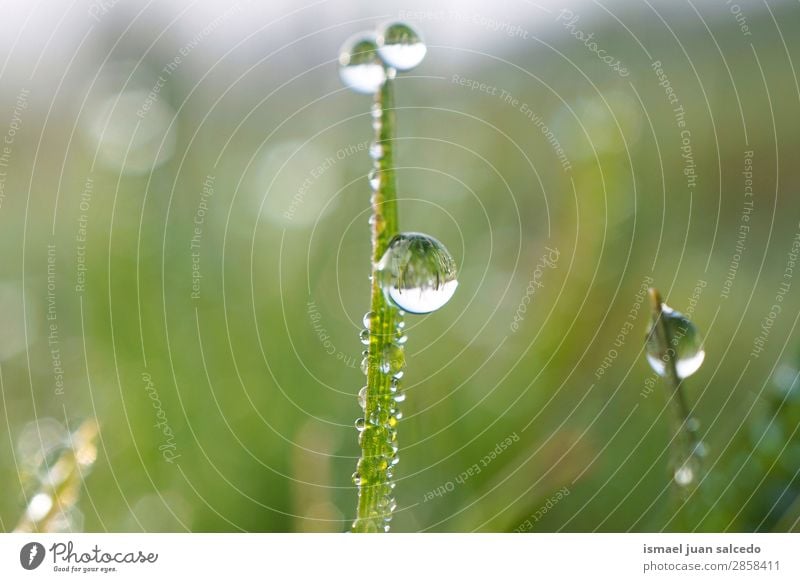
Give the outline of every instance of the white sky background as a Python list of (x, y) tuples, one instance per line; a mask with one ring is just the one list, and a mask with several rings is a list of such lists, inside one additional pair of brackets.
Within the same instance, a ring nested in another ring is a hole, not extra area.
[[(384, 15), (395, 19), (402, 11), (444, 13), (456, 12), (470, 18), (474, 15), (487, 20), (485, 24), (461, 23), (451, 18), (434, 17), (419, 21), (429, 41), (436, 44), (464, 45), (476, 50), (492, 49), (509, 38), (502, 34), (487, 34), (492, 22), (518, 25), (533, 34), (548, 36), (556, 14), (563, 7), (582, 14), (582, 22), (590, 21), (592, 14), (602, 10), (590, 0), (406, 0), (399, 1), (373, 0), (320, 0), (308, 2), (293, 0), (238, 0), (243, 9), (238, 16), (229, 19), (203, 42), (202, 50), (209, 51), (230, 46), (250, 33), (293, 11), (297, 13), (270, 27), (273, 35), (282, 42), (331, 26), (337, 26), (337, 37), (343, 38), (359, 29), (359, 19), (367, 29)], [(138, 22), (152, 30), (163, 30), (173, 18), (181, 14), (166, 34), (180, 42), (180, 37), (190, 40), (197, 32), (235, 3), (216, 0), (75, 0), (10, 0), (2, 3), (2, 17), (0, 21), (0, 76), (7, 81), (9, 73), (20, 80), (38, 64), (43, 76), (66, 66), (84, 35), (89, 34), (85, 42), (102, 50), (105, 35), (119, 34), (141, 12)], [(642, 9), (643, 2), (611, 0), (603, 5), (621, 14)], [(691, 10), (681, 2), (660, 1), (654, 2), (660, 10)], [(739, 3), (755, 11), (759, 3), (748, 0)], [(324, 42), (324, 35), (319, 35), (318, 42)], [(716, 3), (724, 8), (724, 0)]]
[[(181, 67), (181, 74), (202, 73), (239, 42), (242, 46), (224, 58), (230, 63), (248, 64), (304, 35), (312, 35), (301, 45), (295, 45), (294, 54), (281, 53), (280, 66), (307, 67), (335, 58), (341, 43), (351, 34), (380, 22), (382, 16), (397, 18), (404, 11), (433, 13), (433, 17), (409, 20), (418, 24), (429, 44), (461, 47), (505, 55), (524, 49), (524, 43), (490, 27), (495, 26), (518, 27), (557, 46), (569, 38), (554, 21), (560, 9), (567, 8), (581, 15), (581, 28), (591, 30), (593, 19), (600, 17), (605, 24), (613, 20), (605, 8), (629, 22), (655, 18), (643, 0), (603, 0), (602, 7), (594, 0), (241, 0), (10, 0), (3, 2), (0, 23), (0, 101), (7, 106), (24, 86), (33, 90), (32, 101), (40, 101), (61, 82), (60, 93), (75, 88), (88, 76), (95, 73), (111, 45), (132, 25), (122, 44), (128, 51), (128, 58), (139, 59), (155, 37), (164, 32), (157, 47), (150, 52), (151, 64), (166, 60), (232, 6), (239, 4), (241, 9), (206, 36)], [(691, 0), (711, 23), (720, 19), (733, 19), (724, 0)], [(649, 0), (662, 14), (697, 19), (687, 0)], [(736, 0), (750, 15), (764, 8), (762, 3), (755, 0)], [(449, 59), (470, 58), (469, 53), (456, 54), (449, 55)], [(450, 16), (453, 12), (462, 15), (461, 21)], [(250, 41), (242, 41), (260, 30)]]

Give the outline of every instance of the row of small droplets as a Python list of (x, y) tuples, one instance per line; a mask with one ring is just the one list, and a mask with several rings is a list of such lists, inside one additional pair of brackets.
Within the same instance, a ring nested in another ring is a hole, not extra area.
[[(359, 495), (370, 494), (377, 496), (377, 511), (365, 517), (371, 521), (369, 529), (376, 531), (388, 531), (396, 503), (393, 493), (395, 487), (394, 478), (394, 470), (399, 461), (398, 450), (397, 425), (403, 415), (398, 405), (406, 398), (400, 386), (403, 375), (404, 359), (404, 345), (407, 339), (404, 330), (403, 311), (393, 309), (395, 315), (392, 341), (386, 345), (380, 359), (379, 372), (383, 379), (389, 379), (389, 395), (380, 394), (370, 401), (366, 385), (359, 391), (358, 402), (365, 415), (356, 421), (356, 428), (359, 432), (359, 443), (362, 447), (367, 439), (379, 446), (370, 447), (378, 453), (372, 457), (362, 457), (353, 476), (354, 483), (359, 487)], [(369, 324), (375, 315), (369, 311), (365, 316), (364, 321), (366, 328), (361, 332), (362, 343), (369, 344)], [(363, 351), (362, 370), (366, 376), (369, 372), (368, 366), (369, 358), (367, 349)], [(367, 476), (382, 474), (384, 478), (373, 483), (369, 482)]]
[[(359, 495), (370, 494), (377, 496), (376, 510), (373, 515), (366, 516), (368, 529), (374, 531), (388, 531), (396, 503), (393, 493), (394, 487), (394, 467), (399, 463), (397, 432), (397, 423), (403, 417), (398, 404), (405, 399), (400, 384), (405, 363), (404, 348), (407, 338), (404, 332), (403, 312), (389, 304), (386, 309), (393, 317), (388, 328), (392, 336), (390, 342), (381, 341), (383, 353), (379, 354), (377, 373), (383, 386), (387, 380), (389, 384), (388, 396), (385, 392), (369, 397), (367, 386), (362, 387), (358, 395), (358, 402), (365, 415), (356, 421), (356, 428), (359, 432), (359, 443), (362, 448), (367, 438), (379, 445), (372, 448), (378, 452), (374, 458), (361, 457), (353, 477), (354, 482), (359, 488)], [(382, 209), (382, 182), (384, 175), (383, 167), (385, 148), (381, 141), (383, 109), (386, 104), (377, 99), (371, 110), (372, 124), (375, 138), (369, 151), (373, 166), (368, 176), (369, 184), (372, 192), (371, 208)], [(364, 327), (359, 338), (366, 348), (362, 353), (361, 369), (365, 376), (369, 377), (369, 352), (372, 330), (384, 328), (376, 319), (377, 314), (369, 312), (364, 315)], [(377, 211), (371, 215), (370, 222), (374, 238), (380, 236), (386, 226), (382, 212)], [(368, 475), (382, 474), (384, 478), (374, 483), (367, 482)], [(386, 77), (393, 78), (393, 71), (389, 69)]]

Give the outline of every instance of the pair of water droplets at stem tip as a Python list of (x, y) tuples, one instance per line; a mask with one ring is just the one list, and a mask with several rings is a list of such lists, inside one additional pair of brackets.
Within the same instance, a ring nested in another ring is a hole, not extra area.
[[(450, 300), (457, 286), (457, 271), (453, 257), (441, 242), (425, 233), (405, 232), (394, 236), (376, 267), (378, 281), (388, 299), (401, 310), (417, 314), (429, 313), (437, 310)], [(418, 32), (405, 23), (395, 22), (381, 26), (376, 33), (364, 32), (351, 37), (341, 49), (339, 60), (341, 81), (350, 89), (361, 94), (374, 94), (381, 90), (388, 79), (393, 79), (397, 71), (407, 71), (417, 66), (424, 59), (427, 49)], [(378, 165), (383, 154), (382, 146), (376, 142), (369, 152)], [(369, 183), (373, 190), (380, 188), (379, 173), (372, 172)], [(377, 115), (383, 114), (379, 108)]]

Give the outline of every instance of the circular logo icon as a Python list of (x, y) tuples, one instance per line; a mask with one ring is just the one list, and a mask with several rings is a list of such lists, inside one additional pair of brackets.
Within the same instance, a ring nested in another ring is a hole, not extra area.
[(45, 549), (43, 545), (37, 542), (29, 542), (23, 546), (20, 552), (20, 562), (23, 568), (27, 570), (32, 570), (41, 565), (45, 557)]

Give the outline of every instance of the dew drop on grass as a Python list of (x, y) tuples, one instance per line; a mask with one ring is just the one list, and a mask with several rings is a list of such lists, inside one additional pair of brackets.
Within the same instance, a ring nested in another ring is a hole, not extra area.
[(363, 418), (358, 418), (355, 422), (355, 428), (360, 432), (364, 431), (366, 427), (367, 424), (365, 419)]
[(374, 160), (378, 160), (382, 158), (384, 153), (384, 147), (379, 143), (375, 142), (370, 145), (369, 149), (369, 153), (370, 157)]
[(365, 345), (369, 345), (370, 338), (369, 329), (364, 328), (360, 333), (359, 338), (362, 344)]
[(674, 471), (674, 479), (676, 484), (682, 487), (685, 487), (691, 485), (695, 479), (696, 473), (690, 463), (684, 463)]
[(358, 401), (359, 405), (362, 409), (366, 409), (367, 399), (367, 386), (363, 386), (360, 390), (358, 394)]
[(362, 322), (364, 326), (367, 330), (371, 328), (372, 321), (376, 314), (372, 311), (368, 311), (364, 316)]
[(455, 261), (443, 244), (436, 239), (423, 233), (400, 233), (390, 241), (389, 246), (377, 266), (379, 281), (388, 299), (399, 308), (410, 313), (423, 314), (436, 311), (449, 301), (458, 285)]
[(389, 343), (385, 348), (382, 355), (380, 369), (383, 374), (394, 376), (404, 368), (405, 364), (404, 348), (393, 343)]
[(386, 25), (379, 32), (377, 38), (378, 52), (386, 65), (400, 71), (407, 71), (419, 65), (425, 56), (427, 48), (418, 32), (407, 24), (400, 22), (395, 22)]
[(373, 169), (369, 172), (368, 177), (370, 188), (374, 191), (378, 190), (381, 184), (381, 173)]
[(680, 379), (687, 378), (696, 372), (703, 362), (705, 355), (702, 338), (695, 325), (684, 315), (663, 304), (662, 309), (662, 318), (670, 338), (670, 351), (664, 354), (661, 350), (654, 325), (661, 325), (661, 321), (651, 322), (646, 343), (646, 355), (648, 362), (654, 371), (661, 376), (667, 376), (666, 362), (673, 356), (677, 374)]
[(355, 92), (365, 94), (373, 94), (381, 88), (386, 80), (386, 72), (385, 67), (378, 54), (376, 39), (373, 33), (358, 33), (345, 43), (340, 51), (339, 62), (339, 69), (340, 77), (344, 85)]

